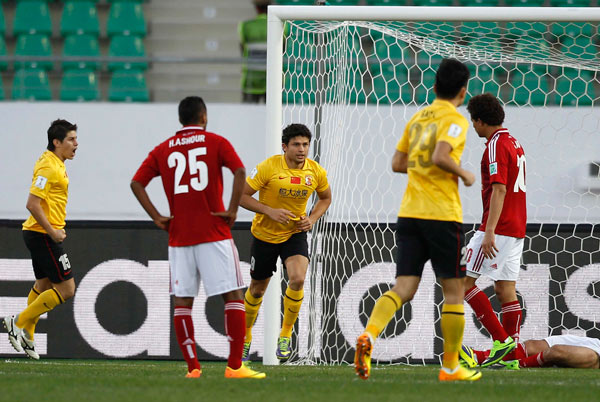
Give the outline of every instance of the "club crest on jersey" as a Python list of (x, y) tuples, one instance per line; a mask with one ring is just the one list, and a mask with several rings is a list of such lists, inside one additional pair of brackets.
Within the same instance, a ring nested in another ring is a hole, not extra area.
[(497, 162), (496, 162), (489, 164), (489, 174), (492, 175), (497, 174)]
[(309, 176), (305, 176), (305, 185), (307, 186), (311, 186), (312, 184), (312, 176), (308, 175)]

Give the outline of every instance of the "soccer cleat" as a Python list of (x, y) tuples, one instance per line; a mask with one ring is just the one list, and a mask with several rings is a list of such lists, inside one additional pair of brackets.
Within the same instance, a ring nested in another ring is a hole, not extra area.
[(192, 371), (187, 373), (185, 377), (188, 378), (198, 378), (200, 377), (202, 373), (201, 369), (193, 369)]
[(481, 363), (481, 367), (488, 367), (500, 361), (509, 353), (516, 347), (516, 343), (510, 336), (505, 342), (501, 342), (497, 340), (494, 341), (492, 349), (490, 351), (488, 358)]
[(244, 342), (243, 350), (242, 355), (242, 360), (243, 362), (247, 362), (249, 359), (249, 354), (250, 356), (249, 349), (250, 351), (251, 342)]
[(258, 379), (262, 379), (266, 378), (266, 373), (256, 371), (243, 364), (239, 368), (235, 370), (230, 368), (231, 367), (226, 367), (225, 374), (225, 378), (241, 378)]
[(368, 379), (370, 374), (371, 366), (371, 358), (372, 344), (373, 344), (371, 336), (367, 333), (364, 333), (358, 337), (357, 342), (355, 355), (354, 362), (356, 374), (362, 379)]
[(480, 371), (474, 370), (468, 369), (470, 368), (465, 368), (459, 365), (453, 373), (448, 373), (443, 367), (440, 371), (439, 376), (439, 381), (475, 381), (480, 379), (482, 375)]
[(466, 368), (472, 368), (476, 367), (478, 363), (477, 358), (472, 349), (472, 348), (463, 344), (459, 352), (459, 361), (460, 365)]
[(279, 337), (278, 342), (276, 353), (277, 358), (281, 361), (287, 361), (289, 358), (291, 353), (290, 348), (291, 338), (287, 337)]
[(504, 361), (506, 360), (501, 360), (495, 365), (491, 368), (499, 368), (509, 370), (520, 370), (520, 368), (518, 360), (510, 360)]
[(35, 344), (34, 340), (28, 338), (27, 334), (25, 330), (21, 330), (21, 333), (20, 340), (22, 348), (27, 355), (32, 359), (37, 360), (39, 360), (39, 356), (37, 352), (35, 350)]
[(11, 316), (3, 318), (3, 323), (8, 333), (8, 337), (9, 341), (13, 347), (17, 352), (23, 352), (23, 348), (22, 348), (20, 339), (22, 335), (22, 330), (15, 325), (15, 316)]

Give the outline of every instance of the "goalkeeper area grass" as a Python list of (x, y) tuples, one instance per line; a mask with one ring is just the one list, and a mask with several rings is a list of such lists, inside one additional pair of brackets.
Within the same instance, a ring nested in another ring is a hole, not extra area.
[(251, 367), (267, 372), (266, 380), (233, 380), (224, 378), (225, 362), (202, 362), (203, 373), (200, 379), (185, 379), (186, 364), (178, 361), (78, 360), (48, 360), (4, 359), (0, 365), (0, 401), (7, 401), (120, 401), (191, 401), (195, 400), (232, 401), (423, 401), (504, 401), (515, 400), (538, 401), (582, 401), (597, 400), (600, 389), (600, 370), (546, 368), (512, 371), (483, 369), (483, 380), (471, 383), (440, 383), (437, 379), (440, 366), (426, 366), (384, 365), (373, 368), (371, 378), (365, 381), (357, 377), (352, 366), (264, 366), (254, 362)]

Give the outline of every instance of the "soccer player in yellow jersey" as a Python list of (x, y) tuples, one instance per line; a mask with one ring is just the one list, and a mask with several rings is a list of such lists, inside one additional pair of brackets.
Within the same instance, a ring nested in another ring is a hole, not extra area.
[(444, 296), (444, 302), (441, 313), (441, 327), (444, 340), (442, 367), (438, 377), (440, 381), (477, 380), (482, 376), (480, 372), (461, 367), (458, 360), (465, 322), (463, 299), (464, 295), (465, 253), (461, 203), (458, 190), (459, 177), (467, 187), (475, 182), (474, 174), (460, 167), (460, 160), (465, 145), (468, 122), (456, 109), (464, 102), (470, 72), (465, 65), (455, 59), (443, 59), (436, 73), (434, 89), (437, 99), (430, 105), (420, 110), (410, 119), (398, 144), (392, 160), (392, 171), (408, 174), (408, 184), (399, 211), (396, 232), (397, 254), (396, 284), (377, 300), (364, 333), (358, 337), (355, 356), (355, 371), (360, 378), (366, 379), (370, 376), (372, 346), (375, 340), (401, 306), (412, 299), (418, 288), (425, 262), (430, 259), (434, 270), (441, 284)]
[[(284, 316), (276, 353), (281, 362), (289, 359), (291, 352), (290, 347), (292, 330), (303, 300), (303, 287), (309, 261), (307, 234), (314, 224), (327, 210), (331, 202), (331, 194), (325, 170), (316, 162), (307, 158), (312, 135), (309, 129), (301, 124), (292, 124), (283, 129), (282, 140), (283, 155), (275, 155), (260, 163), (247, 178), (240, 205), (245, 208), (256, 213), (251, 228), (253, 239), (251, 250), (251, 283), (245, 294), (246, 330), (243, 359), (248, 360), (252, 336), (252, 331), (263, 297), (273, 273), (276, 269), (277, 258), (280, 257), (287, 272), (289, 281), (284, 297)], [(311, 194), (316, 191), (318, 199), (309, 215), (306, 214), (306, 207)], [(258, 191), (259, 195), (258, 201), (252, 196)]]
[(49, 311), (73, 297), (75, 292), (75, 284), (67, 254), (63, 251), (62, 242), (66, 239), (65, 222), (69, 180), (64, 163), (65, 159), (73, 159), (78, 146), (77, 137), (77, 126), (65, 120), (53, 121), (47, 132), (48, 136), (47, 150), (41, 155), (34, 167), (33, 178), (26, 206), (31, 215), (23, 224), (23, 235), (25, 243), (31, 254), (33, 268), (36, 280), (28, 296), (27, 307), (17, 315), (3, 318), (3, 323), (7, 330), (10, 343), (19, 352), (23, 351), (31, 358), (39, 360), (39, 356), (35, 350), (34, 331), (40, 315)]

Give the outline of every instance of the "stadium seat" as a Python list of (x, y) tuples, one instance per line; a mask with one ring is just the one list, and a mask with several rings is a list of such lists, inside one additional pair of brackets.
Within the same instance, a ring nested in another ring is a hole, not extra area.
[(107, 3), (124, 2), (141, 3), (143, 3), (148, 1), (150, 0), (106, 0)]
[(113, 72), (110, 81), (108, 93), (108, 98), (110, 101), (123, 102), (147, 102), (150, 100), (148, 87), (147, 87), (145, 75), (142, 71), (132, 70), (118, 70)]
[(428, 37), (435, 32), (438, 37), (443, 40), (454, 35), (454, 25), (450, 22), (431, 21), (429, 22), (414, 22), (410, 24), (413, 26), (413, 32), (418, 35)]
[(131, 35), (145, 37), (147, 32), (146, 27), (146, 21), (144, 15), (142, 4), (131, 2), (114, 2), (110, 7), (106, 28), (108, 36), (121, 35)]
[(12, 94), (12, 100), (51, 100), (52, 96), (49, 83), (48, 77), (45, 71), (41, 69), (19, 69), (15, 74), (13, 79)]
[(471, 75), (471, 77), (468, 83), (468, 87), (467, 98), (465, 99), (465, 103), (473, 96), (483, 93), (490, 93), (495, 96), (499, 96), (500, 92), (500, 87), (498, 83), (495, 79), (494, 68), (486, 64), (474, 65), (476, 64), (470, 64), (468, 65)]
[(435, 68), (423, 65), (419, 67), (415, 67), (411, 73), (416, 78), (416, 82), (414, 98), (415, 102), (419, 105), (424, 104), (431, 104), (435, 98), (435, 94), (433, 88), (435, 81)]
[(564, 74), (557, 78), (556, 82), (555, 103), (561, 106), (588, 106), (592, 105), (595, 99), (595, 90), (592, 78), (592, 74), (584, 70), (579, 70), (565, 68)]
[[(3, 56), (7, 56), (7, 50), (5, 41), (3, 36), (0, 36), (0, 56), (5, 57)], [(0, 60), (0, 70), (6, 70), (8, 67), (8, 61), (6, 60)]]
[(0, 75), (0, 100), (4, 100), (5, 99), (4, 88), (2, 77)]
[(546, 75), (540, 75), (535, 72), (531, 71), (523, 73), (518, 69), (509, 70), (508, 78), (510, 85), (509, 87), (508, 104), (524, 105), (529, 104), (535, 106), (547, 105), (547, 96), (550, 92), (548, 84), (546, 79)]
[(376, 6), (403, 6), (407, 5), (408, 0), (367, 0), (367, 5)]
[(329, 5), (339, 5), (350, 6), (354, 6), (359, 4), (360, 0), (328, 0), (327, 3)]
[(592, 37), (575, 37), (577, 38), (566, 37), (562, 43), (561, 52), (566, 56), (575, 59), (593, 60), (597, 57), (598, 51)]
[(277, 4), (282, 5), (314, 5), (314, 0), (277, 0)]
[(529, 39), (535, 41), (543, 40), (545, 35), (547, 31), (547, 26), (545, 23), (537, 22), (508, 22), (506, 25), (506, 29), (512, 39), (517, 39), (521, 41)]
[[(145, 47), (142, 39), (134, 36), (114, 36), (111, 40), (108, 52), (109, 57), (122, 58), (146, 57)], [(110, 61), (108, 64), (108, 69), (112, 71), (121, 69), (126, 70), (130, 69), (145, 70), (149, 67), (147, 61), (116, 61)]]
[(4, 14), (3, 8), (0, 4), (0, 36), (4, 36), (6, 29), (5, 15)]
[(412, 100), (412, 87), (408, 79), (408, 70), (406, 66), (402, 65), (394, 65), (386, 63), (384, 64), (375, 64), (371, 66), (370, 70), (372, 77), (372, 92), (369, 100), (371, 103), (390, 104), (401, 102), (408, 103)]
[(414, 5), (417, 6), (452, 6), (453, 4), (453, 0), (414, 0)]
[(550, 2), (551, 6), (556, 7), (586, 7), (590, 6), (590, 0), (550, 0)]
[(62, 78), (60, 94), (60, 100), (65, 101), (88, 101), (99, 100), (100, 94), (97, 77), (95, 72), (83, 69), (81, 70), (70, 70), (65, 72)]
[(60, 32), (61, 30), (61, 35), (66, 36), (74, 34), (89, 34), (97, 36), (99, 35), (99, 24), (97, 12), (95, 4), (90, 1), (70, 1), (65, 3), (62, 14)]
[[(63, 51), (63, 56), (70, 57), (77, 57), (82, 59), (99, 57), (101, 56), (98, 38), (90, 35), (70, 35), (65, 40)], [(62, 67), (64, 70), (77, 69), (82, 69), (97, 70), (101, 67), (99, 61), (85, 60), (80, 61), (74, 60), (70, 60), (62, 62)]]
[[(15, 50), (15, 56), (33, 56), (48, 57), (52, 56), (52, 49), (50, 41), (47, 35), (35, 34), (33, 35), (22, 35), (17, 38)], [(15, 69), (26, 68), (41, 68), (45, 70), (49, 70), (53, 69), (53, 62), (49, 60), (44, 60), (40, 61), (14, 61)]]
[(311, 63), (304, 62), (295, 64), (297, 63), (285, 65), (283, 100), (284, 103), (299, 103), (310, 104), (315, 103), (316, 96), (315, 92), (317, 87), (317, 78), (314, 73), (314, 69)]
[(17, 3), (14, 20), (13, 31), (13, 36), (19, 36), (23, 34), (39, 34), (52, 35), (52, 24), (48, 4), (44, 1), (30, 0), (32, 1), (22, 1)]
[(375, 55), (376, 55), (379, 61), (387, 60), (390, 64), (397, 64), (403, 61), (405, 62), (414, 59), (414, 53), (407, 43), (392, 37), (387, 36), (383, 38), (376, 40), (374, 44)]
[(585, 36), (590, 37), (595, 34), (596, 28), (593, 24), (589, 23), (565, 22), (559, 22), (552, 24), (551, 33), (561, 41), (563, 41), (568, 38), (575, 38), (579, 36)]
[(505, 0), (507, 6), (517, 7), (521, 6), (526, 7), (542, 7), (544, 4), (545, 0)]
[(460, 5), (463, 6), (468, 6), (487, 7), (493, 7), (498, 6), (499, 0), (459, 0)]

